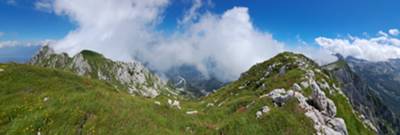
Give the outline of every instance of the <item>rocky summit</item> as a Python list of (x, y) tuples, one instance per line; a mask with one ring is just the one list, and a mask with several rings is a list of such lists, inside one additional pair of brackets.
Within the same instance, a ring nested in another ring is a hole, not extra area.
[(21, 64), (1, 64), (0, 81), (0, 134), (230, 134), (252, 134), (291, 135), (306, 134), (329, 135), (370, 135), (380, 133), (377, 123), (367, 121), (365, 117), (352, 104), (338, 80), (332, 76), (330, 71), (323, 69), (313, 61), (302, 55), (288, 52), (282, 53), (264, 62), (255, 65), (242, 74), (240, 78), (205, 96), (195, 99), (188, 98), (172, 91), (164, 85), (163, 81), (153, 74), (140, 64), (132, 63), (114, 62), (97, 53), (90, 51), (83, 51), (72, 58), (65, 54), (55, 54), (49, 47), (44, 47), (32, 60), (29, 65)]
[(166, 82), (161, 79), (156, 75), (152, 73), (140, 63), (136, 61), (132, 61), (128, 63), (124, 62), (116, 62), (106, 58), (102, 55), (93, 51), (85, 50), (71, 57), (64, 53), (60, 54), (56, 54), (52, 48), (45, 46), (33, 57), (29, 64), (42, 67), (63, 69), (71, 71), (81, 76), (88, 76), (97, 79), (106, 81), (121, 89), (125, 89), (131, 94), (144, 96), (153, 98), (159, 95), (163, 91), (169, 93), (174, 93), (171, 89), (167, 87)]
[[(344, 135), (351, 134), (372, 134), (374, 127), (362, 122), (361, 117), (357, 112), (353, 110), (347, 97), (345, 96), (334, 78), (329, 77), (326, 71), (320, 68), (316, 63), (302, 55), (287, 52), (280, 54), (268, 61), (255, 65), (248, 71), (242, 74), (239, 80), (232, 83), (216, 92), (216, 94), (209, 97), (213, 97), (220, 94), (225, 95), (220, 97), (229, 97), (221, 103), (228, 102), (231, 100), (237, 100), (231, 98), (238, 98), (245, 95), (258, 95), (259, 99), (250, 101), (247, 106), (251, 106), (251, 103), (258, 102), (262, 99), (270, 100), (273, 104), (266, 104), (279, 110), (290, 104), (295, 104), (290, 106), (297, 108), (290, 115), (298, 113), (307, 117), (311, 122), (308, 123), (311, 128), (312, 126), (317, 134), (340, 134)], [(307, 125), (307, 122), (302, 123)]]

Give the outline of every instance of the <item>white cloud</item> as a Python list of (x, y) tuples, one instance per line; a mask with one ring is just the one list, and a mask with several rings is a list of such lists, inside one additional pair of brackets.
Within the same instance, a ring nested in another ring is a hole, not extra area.
[(53, 6), (52, 2), (54, 1), (50, 0), (39, 0), (34, 4), (35, 8), (35, 9), (47, 12), (51, 12), (52, 10), (52, 4)]
[(400, 31), (397, 29), (390, 29), (389, 32), (389, 34), (393, 35), (391, 36), (396, 36), (400, 34)]
[(253, 25), (250, 21), (250, 17), (247, 8), (240, 7), (236, 7), (227, 11), (222, 15), (207, 14), (201, 17), (199, 21), (189, 26), (187, 30), (166, 41), (162, 41), (159, 46), (152, 50), (156, 55), (152, 55), (149, 59), (154, 60), (153, 65), (156, 67), (167, 68), (177, 65), (187, 64), (194, 65), (201, 71), (206, 74), (213, 74), (223, 80), (228, 80), (237, 78), (240, 74), (256, 63), (267, 59), (284, 50), (284, 45), (278, 41), (274, 40), (271, 34), (261, 32), (255, 29)]
[(6, 34), (4, 32), (0, 32), (0, 37), (4, 36)]
[(340, 53), (346, 57), (351, 56), (362, 59), (373, 61), (384, 61), (389, 59), (400, 58), (400, 40), (397, 38), (387, 36), (389, 35), (381, 34), (385, 32), (380, 31), (378, 37), (366, 38), (352, 37), (354, 38), (335, 38), (335, 39), (323, 37), (319, 37), (314, 40), (322, 47), (328, 50), (333, 53)]
[(51, 40), (47, 40), (39, 41), (26, 41), (12, 40), (8, 40), (6, 41), (0, 41), (0, 50), (1, 48), (14, 47), (21, 46), (25, 47), (34, 46), (39, 46), (48, 44), (55, 41)]
[(10, 47), (18, 45), (20, 45), (20, 42), (16, 41), (0, 41), (0, 48)]
[(378, 32), (378, 36), (387, 37), (389, 36), (386, 32), (380, 31)]
[(185, 14), (181, 20), (179, 20), (180, 25), (181, 24), (185, 24), (195, 20), (199, 18), (200, 14), (198, 11), (203, 5), (203, 1), (201, 0), (193, 0), (193, 2), (192, 6)]
[(197, 11), (204, 3), (200, 1), (194, 1), (194, 4), (183, 17), (179, 24), (186, 26), (175, 32), (165, 34), (158, 31), (156, 27), (162, 20), (164, 10), (169, 3), (169, 0), (121, 0), (117, 1), (113, 0), (55, 0), (52, 7), (54, 12), (59, 15), (66, 15), (78, 24), (78, 28), (72, 31), (64, 38), (56, 43), (53, 47), (58, 51), (67, 52), (72, 55), (84, 49), (91, 49), (102, 53), (108, 57), (117, 60), (129, 61), (134, 57), (149, 65), (152, 68), (159, 71), (166, 71), (172, 67), (187, 64), (196, 66), (200, 71), (206, 75), (214, 75), (222, 80), (231, 80), (236, 78), (254, 64), (265, 60), (284, 50), (284, 44), (274, 40), (271, 34), (259, 31), (252, 24), (247, 8), (241, 7), (232, 8), (221, 15), (215, 14), (208, 12), (201, 14)]
[(296, 46), (292, 48), (288, 48), (288, 51), (290, 51), (303, 54), (308, 57), (312, 59), (316, 62), (321, 65), (323, 65), (331, 63), (335, 61), (337, 61), (337, 57), (333, 55), (332, 54), (331, 52), (325, 49), (320, 47), (316, 47), (311, 45), (305, 41), (298, 35), (296, 36), (297, 40), (297, 44), (294, 45)]

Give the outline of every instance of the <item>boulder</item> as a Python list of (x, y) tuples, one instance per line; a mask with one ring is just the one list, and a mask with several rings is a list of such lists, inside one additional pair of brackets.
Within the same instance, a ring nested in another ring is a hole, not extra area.
[[(291, 90), (290, 89), (287, 93), (284, 89), (276, 89), (272, 91), (268, 94), (266, 96), (271, 97), (273, 101), (276, 105), (280, 106), (284, 105), (287, 100), (291, 97), (294, 96), (294, 92)], [(264, 96), (260, 96), (263, 97), (265, 96), (265, 95)]]
[(258, 119), (262, 117), (263, 115), (264, 114), (268, 113), (270, 110), (271, 109), (267, 106), (263, 106), (260, 110), (256, 112), (256, 118)]
[(303, 81), (300, 83), (303, 88), (308, 88), (309, 86), (309, 85), (308, 81)]
[(335, 119), (330, 119), (327, 124), (330, 126), (328, 127), (331, 127), (336, 131), (340, 133), (342, 135), (348, 135), (348, 134), (345, 122), (342, 118), (333, 118)]
[(186, 114), (191, 115), (199, 114), (198, 113), (198, 111), (194, 110), (196, 111), (190, 111), (186, 112)]
[[(327, 111), (318, 110), (314, 105), (315, 104), (308, 104), (310, 103), (306, 100), (311, 100), (305, 97), (299, 92), (295, 92), (295, 96), (298, 100), (299, 102), (299, 106), (305, 110), (305, 115), (311, 119), (314, 123), (314, 127), (317, 131), (317, 135), (348, 135), (347, 129), (343, 119), (335, 117), (334, 116), (333, 114), (336, 114), (336, 107), (334, 103), (328, 98), (320, 98), (326, 100), (326, 109)], [(324, 96), (320, 95), (319, 94), (319, 98)], [(333, 108), (335, 109), (330, 109)]]
[(264, 113), (268, 113), (270, 110), (271, 109), (267, 106), (263, 106), (261, 109), (262, 112)]
[(331, 117), (335, 117), (337, 112), (337, 109), (333, 101), (329, 99), (327, 99), (327, 104), (328, 102), (326, 110), (326, 114)]
[(262, 112), (261, 111), (257, 111), (256, 114), (256, 118), (258, 119), (262, 117)]
[(215, 106), (214, 103), (209, 103), (208, 102), (207, 107), (211, 107)]
[(314, 104), (313, 104), (315, 108), (326, 114), (331, 117), (334, 117), (336, 114), (336, 107), (333, 101), (326, 97), (325, 93), (324, 93), (316, 83), (315, 81), (312, 81), (311, 86), (313, 91), (312, 92), (312, 100)]
[(345, 135), (340, 133), (341, 132), (335, 131), (335, 130), (331, 128), (326, 126), (322, 126), (322, 133), (318, 133), (324, 135)]
[(161, 102), (157, 101), (153, 102), (157, 105), (161, 105)]
[(46, 102), (50, 99), (48, 97), (44, 97), (43, 101)]
[(180, 102), (176, 100), (172, 101), (171, 99), (168, 99), (168, 102), (169, 106), (174, 108), (181, 109), (180, 104)]
[(292, 87), (293, 90), (296, 91), (301, 91), (303, 89), (300, 87), (301, 86), (296, 83), (294, 83)]
[(321, 83), (318, 84), (320, 85), (322, 89), (328, 89), (329, 91), (330, 87), (329, 84), (323, 79)]

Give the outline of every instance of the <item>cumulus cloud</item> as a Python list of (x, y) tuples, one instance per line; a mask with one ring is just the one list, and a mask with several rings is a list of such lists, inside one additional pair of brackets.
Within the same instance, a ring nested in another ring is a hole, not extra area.
[(157, 47), (152, 51), (159, 55), (153, 55), (148, 58), (154, 61), (152, 65), (156, 67), (168, 68), (177, 65), (187, 64), (194, 65), (202, 72), (205, 74), (213, 74), (223, 80), (230, 80), (238, 77), (240, 73), (245, 71), (251, 66), (258, 62), (265, 60), (282, 51), (284, 46), (283, 44), (273, 39), (271, 34), (256, 30), (250, 20), (247, 8), (241, 7), (235, 7), (222, 14), (224, 15), (207, 14), (201, 17), (198, 22), (191, 24), (184, 33), (179, 33), (166, 41), (161, 41)]
[(78, 28), (72, 31), (65, 37), (52, 46), (59, 52), (66, 52), (73, 55), (84, 49), (94, 50), (102, 53), (107, 57), (117, 60), (128, 61), (137, 59), (145, 63), (151, 68), (161, 72), (165, 72), (176, 66), (185, 65), (193, 65), (206, 76), (212, 75), (222, 80), (227, 81), (235, 79), (243, 72), (256, 63), (263, 61), (271, 57), (284, 50), (284, 44), (275, 40), (270, 33), (266, 33), (258, 30), (254, 26), (251, 20), (248, 9), (244, 7), (235, 7), (226, 11), (222, 14), (216, 14), (208, 12), (200, 14), (198, 9), (205, 5), (203, 1), (195, 0), (193, 5), (182, 18), (177, 25), (185, 25), (175, 32), (169, 33), (161, 33), (156, 26), (162, 22), (163, 12), (170, 2), (167, 0), (121, 0), (117, 1), (113, 0), (55, 0), (52, 4), (54, 13), (67, 16), (77, 24)]
[(400, 31), (397, 29), (390, 29), (389, 32), (389, 34), (393, 35), (391, 36), (396, 36), (400, 34)]
[(325, 65), (333, 62), (338, 60), (339, 59), (335, 56), (329, 51), (328, 50), (321, 47), (316, 47), (312, 45), (300, 38), (300, 36), (296, 36), (297, 40), (297, 44), (293, 45), (296, 47), (288, 48), (287, 47), (288, 51), (289, 51), (303, 54), (308, 57), (312, 59), (320, 65)]
[[(328, 50), (332, 53), (339, 53), (345, 56), (352, 56), (357, 58), (362, 59), (373, 61), (384, 61), (389, 59), (400, 58), (400, 40), (397, 38), (389, 35), (381, 31), (378, 33), (378, 37), (365, 38), (355, 37), (350, 36), (347, 38), (335, 38), (319, 37), (314, 40), (322, 47)], [(395, 33), (389, 31), (389, 34), (395, 35)]]
[(59, 15), (66, 15), (78, 24), (78, 28), (70, 32), (65, 38), (61, 40), (55, 45), (55, 49), (59, 51), (63, 51), (74, 54), (84, 49), (88, 49), (98, 51), (111, 58), (125, 61), (132, 60), (131, 54), (138, 52), (143, 52), (155, 38), (154, 26), (158, 23), (161, 18), (162, 11), (169, 1), (164, 0), (121, 0), (117, 1), (113, 0), (55, 0), (53, 4), (55, 13)]
[(197, 19), (200, 15), (201, 14), (197, 11), (203, 6), (203, 1), (201, 0), (193, 0), (193, 3), (191, 8), (187, 11), (182, 19), (182, 20), (179, 21), (180, 24), (185, 24), (192, 21)]
[(52, 0), (40, 0), (38, 1), (34, 4), (35, 8), (35, 9), (47, 12), (51, 12), (52, 10)]

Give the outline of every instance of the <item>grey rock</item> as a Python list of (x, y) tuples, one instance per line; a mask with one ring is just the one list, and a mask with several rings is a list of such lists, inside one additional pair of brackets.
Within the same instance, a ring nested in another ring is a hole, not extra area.
[[(355, 67), (351, 68), (347, 63), (347, 62), (342, 59), (338, 61), (324, 66), (323, 68), (331, 72), (331, 73), (341, 85), (340, 84), (341, 88), (337, 88), (334, 84), (333, 88), (347, 96), (354, 109), (362, 115), (360, 116), (364, 123), (366, 125), (370, 127), (378, 132), (378, 134), (399, 134), (400, 130), (396, 127), (400, 127), (400, 120), (393, 110), (385, 104), (380, 94), (381, 91), (377, 92), (377, 89), (369, 85), (374, 85), (377, 83), (368, 83), (369, 76), (359, 76), (360, 73), (365, 75), (364, 71), (366, 72), (376, 66), (383, 66), (386, 64), (377, 64), (373, 65), (369, 62), (365, 61), (355, 61), (351, 62)], [(391, 99), (388, 97), (384, 97), (384, 99)], [(358, 72), (354, 72), (355, 69)], [(375, 79), (377, 77), (371, 77)], [(359, 70), (362, 68), (363, 70)]]
[(292, 87), (293, 90), (296, 91), (301, 91), (303, 89), (300, 87), (301, 86), (296, 83), (294, 83)]
[(330, 125), (329, 127), (331, 127), (336, 131), (343, 135), (348, 135), (347, 127), (346, 126), (345, 121), (341, 118), (333, 118), (335, 119), (330, 119), (328, 122), (329, 126)]
[[(126, 89), (130, 93), (134, 95), (141, 95), (141, 96), (153, 98), (161, 94), (162, 89), (167, 93), (176, 94), (174, 91), (169, 89), (165, 82), (156, 75), (152, 73), (140, 63), (136, 61), (126, 62), (113, 61), (104, 57), (100, 54), (94, 52), (88, 51), (83, 51), (77, 54), (71, 58), (65, 53), (61, 54), (57, 54), (51, 47), (45, 46), (32, 58), (29, 64), (35, 65), (43, 67), (53, 68), (57, 68), (72, 71), (81, 76), (87, 76), (101, 80), (107, 81), (112, 84), (116, 84), (115, 85), (117, 89)], [(97, 57), (94, 59), (89, 59), (92, 57)]]
[[(317, 109), (313, 106), (308, 103), (307, 101), (308, 99), (303, 95), (299, 92), (295, 92), (294, 97), (296, 97), (299, 102), (299, 106), (305, 110), (305, 115), (311, 119), (314, 123), (314, 127), (317, 131), (317, 135), (346, 135), (348, 134), (346, 126), (342, 118), (333, 117), (332, 116)], [(335, 106), (334, 104), (331, 105)]]
[(294, 96), (294, 92), (291, 90), (290, 89), (287, 93), (285, 89), (276, 89), (272, 91), (266, 95), (261, 96), (261, 98), (264, 97), (268, 96), (268, 97), (272, 98), (273, 102), (277, 105), (280, 106), (284, 105), (287, 100), (293, 96)]
[(282, 66), (279, 70), (279, 75), (282, 76), (286, 74), (286, 66)]
[(263, 106), (260, 110), (256, 112), (256, 118), (258, 119), (262, 117), (262, 116), (270, 111), (270, 108), (267, 106)]
[(196, 111), (187, 111), (186, 114), (191, 115), (199, 114), (198, 113), (198, 111), (194, 110)]
[(333, 117), (336, 115), (336, 108), (333, 101), (327, 98), (325, 94), (320, 88), (315, 81), (312, 81), (311, 86), (312, 90), (312, 100), (315, 104), (315, 106), (317, 109), (322, 111), (322, 112), (327, 114), (328, 116)]

